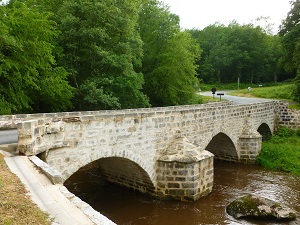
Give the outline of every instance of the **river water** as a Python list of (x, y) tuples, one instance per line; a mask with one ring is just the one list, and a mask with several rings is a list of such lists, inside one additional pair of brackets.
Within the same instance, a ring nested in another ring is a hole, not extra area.
[[(214, 180), (213, 192), (209, 195), (194, 202), (163, 201), (114, 185), (108, 183), (100, 179), (98, 175), (93, 172), (87, 170), (78, 172), (65, 182), (65, 186), (72, 192), (107, 217), (119, 225), (204, 225), (241, 224), (246, 225), (251, 224), (264, 225), (279, 224), (300, 225), (300, 178), (286, 173), (268, 171), (260, 167), (253, 165), (246, 165), (219, 161), (215, 161)], [(237, 220), (226, 213), (225, 206), (235, 199), (246, 194), (254, 194), (274, 200), (284, 204), (293, 209), (297, 212), (297, 219), (290, 222), (276, 222), (252, 220)]]

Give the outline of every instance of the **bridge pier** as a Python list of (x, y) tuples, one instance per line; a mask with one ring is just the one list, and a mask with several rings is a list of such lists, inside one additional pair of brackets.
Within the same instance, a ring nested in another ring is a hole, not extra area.
[(184, 201), (195, 201), (204, 196), (209, 194), (212, 190), (213, 184), (213, 154), (205, 150), (201, 150), (196, 146), (191, 143), (184, 137), (179, 134), (171, 144), (167, 148), (162, 156), (157, 163), (157, 195), (162, 198), (179, 200)]
[(254, 164), (256, 160), (261, 151), (262, 145), (262, 135), (257, 131), (251, 128), (247, 119), (246, 122), (243, 131), (242, 129), (242, 134), (240, 135), (238, 140), (239, 160), (240, 162), (248, 164)]

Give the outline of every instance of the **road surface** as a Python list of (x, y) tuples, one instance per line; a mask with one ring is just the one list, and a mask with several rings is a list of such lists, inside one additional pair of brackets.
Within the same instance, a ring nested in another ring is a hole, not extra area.
[[(229, 100), (235, 102), (233, 103), (237, 105), (248, 104), (259, 103), (263, 102), (274, 101), (274, 99), (255, 98), (243, 97), (236, 96), (232, 96), (228, 94), (231, 91), (219, 91), (215, 93), (215, 98), (220, 98), (220, 96), (216, 95), (219, 93), (224, 93), (223, 97), (222, 95), (221, 98), (224, 99)], [(210, 96), (213, 97), (212, 92), (199, 92), (198, 94), (206, 96)]]
[(18, 142), (18, 138), (17, 129), (14, 129), (10, 130), (0, 130), (0, 145), (5, 144), (17, 143)]

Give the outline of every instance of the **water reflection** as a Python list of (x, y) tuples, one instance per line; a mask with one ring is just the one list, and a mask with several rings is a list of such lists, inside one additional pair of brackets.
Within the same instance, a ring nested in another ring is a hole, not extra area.
[[(230, 216), (225, 211), (225, 206), (236, 198), (246, 194), (252, 193), (281, 202), (292, 208), (300, 213), (300, 178), (285, 173), (271, 172), (263, 169), (254, 165), (244, 165), (215, 161), (215, 179), (213, 193), (193, 203), (170, 201), (162, 201), (105, 182), (94, 172), (84, 171), (74, 176), (65, 184), (69, 190), (88, 203), (94, 208), (115, 222), (120, 225), (176, 225), (229, 224), (233, 225), (238, 224), (250, 225), (255, 224), (273, 225), (274, 223), (263, 221), (236, 220)], [(275, 224), (286, 224), (293, 225), (300, 224), (300, 214), (296, 220), (288, 223), (284, 222)]]

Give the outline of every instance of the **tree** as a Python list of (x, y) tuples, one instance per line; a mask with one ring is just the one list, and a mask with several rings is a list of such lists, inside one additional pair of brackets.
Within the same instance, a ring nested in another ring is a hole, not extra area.
[(145, 79), (144, 91), (150, 98), (152, 106), (161, 106), (187, 104), (189, 100), (194, 97), (195, 93), (194, 86), (199, 83), (195, 76), (197, 67), (195, 63), (200, 54), (199, 46), (194, 42), (189, 33), (180, 31), (179, 20), (178, 16), (170, 13), (168, 7), (159, 2), (154, 0), (150, 0), (145, 2), (142, 6), (139, 19), (139, 28), (141, 37), (144, 44), (143, 49), (144, 54), (143, 58), (141, 71), (144, 75)]
[(92, 0), (82, 0), (78, 1), (68, 0), (64, 0), (56, 13), (54, 17), (58, 24), (58, 28), (61, 32), (58, 41), (63, 50), (64, 57), (58, 62), (71, 72), (70, 83), (77, 88), (76, 95), (76, 108), (85, 110), (150, 107), (147, 96), (142, 93), (143, 75), (136, 70), (141, 66), (142, 48), (142, 42), (138, 33), (137, 28), (138, 11), (141, 3), (140, 0), (108, 0), (104, 1)]
[(54, 39), (59, 35), (55, 28), (55, 23), (49, 19), (49, 14), (45, 13), (41, 13), (35, 8), (29, 8), (26, 2), (12, 1), (9, 4), (0, 6), (0, 27), (1, 31), (0, 36), (0, 103), (1, 107), (0, 114), (34, 112), (44, 112), (65, 110), (71, 107), (72, 89), (68, 84), (67, 79), (68, 74), (63, 68), (56, 65), (55, 54), (55, 44)]
[(280, 28), (280, 32), (279, 33), (282, 38), (282, 43), (284, 51), (284, 55), (282, 59), (285, 66), (286, 71), (293, 74), (297, 76), (295, 80), (297, 87), (295, 91), (295, 100), (300, 101), (300, 0), (291, 1), (291, 9), (288, 14), (286, 18), (283, 22)]
[(297, 55), (298, 50), (297, 46), (300, 39), (299, 36), (300, 32), (300, 28), (299, 24), (300, 20), (300, 2), (298, 1), (293, 1), (295, 2), (291, 2), (291, 4), (292, 8), (288, 14), (286, 19), (283, 22), (280, 28), (279, 34), (282, 38), (282, 43), (284, 51), (284, 55), (282, 60), (283, 60), (285, 65), (285, 69), (289, 72), (296, 74), (296, 72), (299, 62)]
[(255, 27), (251, 24), (244, 25), (240, 25), (233, 21), (228, 27), (217, 23), (209, 26), (201, 30), (196, 30), (196, 29), (189, 31), (203, 50), (201, 58), (198, 62), (199, 66), (198, 73), (198, 78), (210, 83), (219, 82), (235, 82), (239, 78), (241, 82), (255, 83), (271, 81), (275, 78), (270, 75), (275, 74), (278, 55), (278, 51), (279, 47), (276, 48), (273, 41), (273, 36), (268, 34), (260, 27)]

